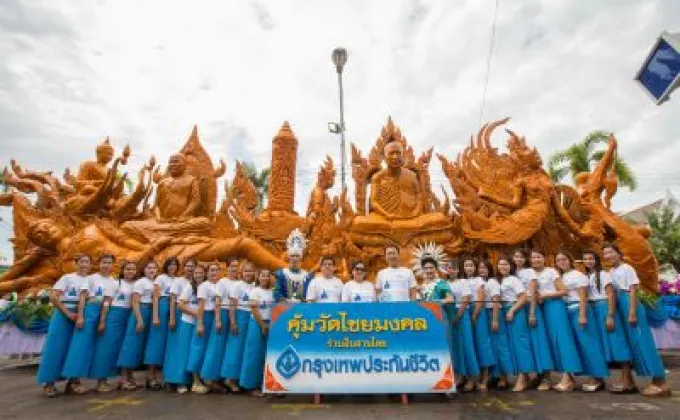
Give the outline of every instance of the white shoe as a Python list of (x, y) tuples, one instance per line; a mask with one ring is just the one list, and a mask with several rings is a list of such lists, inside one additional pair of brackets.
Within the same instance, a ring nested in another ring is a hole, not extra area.
[(183, 394), (188, 392), (188, 388), (185, 386), (181, 386), (177, 387), (177, 393), (179, 394)]

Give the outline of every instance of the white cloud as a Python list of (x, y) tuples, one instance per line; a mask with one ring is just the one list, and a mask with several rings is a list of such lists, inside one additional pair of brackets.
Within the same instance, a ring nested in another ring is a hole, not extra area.
[[(271, 140), (284, 120), (289, 120), (300, 141), (297, 207), (303, 208), (324, 154), (332, 154), (338, 163), (338, 138), (326, 132), (326, 123), (337, 119), (337, 84), (329, 53), (340, 44), (351, 52), (345, 71), (347, 137), (367, 152), (390, 114), (419, 153), (430, 146), (452, 157), (462, 149), (478, 126), (481, 97), (495, 1), (273, 1), (102, 1), (92, 2), (5, 0), (0, 4), (0, 141), (3, 166), (12, 156), (28, 168), (62, 170), (92, 157), (95, 143), (108, 134), (117, 147), (129, 142), (133, 149), (132, 170), (153, 153), (163, 161), (182, 145), (193, 124), (198, 124), (204, 146), (214, 157), (226, 156), (231, 175), (235, 159), (253, 160), (258, 166), (268, 165)], [(484, 120), (512, 116), (511, 126), (522, 134), (546, 156), (599, 128), (615, 131), (620, 141), (620, 155), (627, 159), (640, 177), (640, 190), (632, 194), (622, 190), (614, 202), (618, 208), (626, 208), (659, 198), (667, 187), (680, 191), (680, 176), (675, 166), (680, 157), (679, 98), (657, 108), (631, 79), (661, 30), (679, 31), (680, 2), (671, 0), (574, 2), (565, 0), (511, 2), (501, 0)], [(8, 254), (8, 229), (0, 229), (1, 254)], [(434, 182), (443, 181), (437, 162), (432, 163)], [(494, 138), (500, 147), (503, 137)]]

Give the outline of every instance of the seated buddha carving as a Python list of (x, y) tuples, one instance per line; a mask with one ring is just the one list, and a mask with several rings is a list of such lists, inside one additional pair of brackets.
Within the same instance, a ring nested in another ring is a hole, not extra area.
[(173, 236), (189, 234), (206, 234), (210, 224), (209, 219), (199, 214), (201, 202), (200, 180), (187, 172), (187, 166), (186, 157), (182, 154), (176, 154), (170, 157), (168, 164), (168, 175), (159, 181), (156, 189), (155, 220), (129, 221), (123, 224), (124, 229), (136, 233), (149, 239), (155, 238), (162, 234), (169, 234)]
[(355, 243), (365, 245), (383, 245), (387, 242), (395, 242), (405, 245), (414, 239), (447, 242), (451, 237), (452, 220), (441, 212), (427, 212), (424, 208), (424, 196), (423, 187), (416, 172), (406, 166), (404, 144), (397, 140), (387, 141), (383, 149), (383, 157), (386, 165), (370, 177), (369, 213), (364, 216), (360, 215), (355, 217), (350, 228), (352, 238)]
[(107, 138), (104, 142), (96, 147), (96, 161), (86, 161), (82, 163), (78, 171), (76, 187), (79, 194), (87, 196), (95, 193), (103, 184), (107, 176), (109, 170), (108, 165), (112, 160), (114, 155), (114, 150)]

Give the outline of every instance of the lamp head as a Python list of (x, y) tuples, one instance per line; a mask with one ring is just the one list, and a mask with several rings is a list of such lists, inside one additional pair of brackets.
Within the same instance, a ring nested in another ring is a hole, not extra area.
[(348, 54), (346, 48), (338, 47), (333, 50), (332, 56), (332, 60), (335, 66), (338, 73), (342, 73), (343, 68), (347, 61)]

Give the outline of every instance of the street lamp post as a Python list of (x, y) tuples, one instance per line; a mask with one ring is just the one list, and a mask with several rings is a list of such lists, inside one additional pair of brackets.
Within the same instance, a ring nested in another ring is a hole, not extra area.
[(342, 79), (342, 74), (343, 68), (347, 61), (347, 49), (340, 47), (333, 49), (332, 60), (336, 68), (338, 78), (339, 94), (340, 116), (339, 124), (329, 125), (331, 132), (339, 133), (341, 137), (341, 182), (342, 190), (344, 191), (346, 187), (346, 157), (345, 134), (344, 111), (344, 103)]

